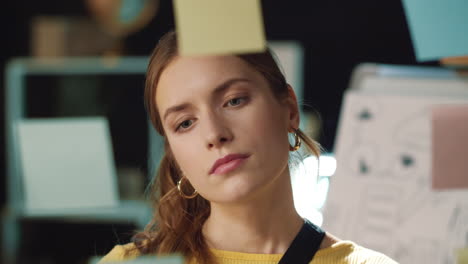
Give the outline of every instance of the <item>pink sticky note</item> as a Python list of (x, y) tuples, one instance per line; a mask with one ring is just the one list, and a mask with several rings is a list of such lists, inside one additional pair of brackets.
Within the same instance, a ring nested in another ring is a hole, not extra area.
[(456, 105), (445, 105), (437, 106), (432, 109), (432, 187), (439, 190), (468, 188), (468, 104), (460, 104)]

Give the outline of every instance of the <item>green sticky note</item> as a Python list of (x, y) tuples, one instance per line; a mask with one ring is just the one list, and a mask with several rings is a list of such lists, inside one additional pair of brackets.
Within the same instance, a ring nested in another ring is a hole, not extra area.
[(468, 0), (403, 0), (403, 4), (405, 11), (416, 55), (418, 61), (437, 60), (444, 57), (459, 56), (468, 55)]
[(212, 55), (235, 54), (265, 51), (266, 43), (262, 16), (260, 0), (174, 0), (176, 27), (178, 38), (179, 50), (182, 55)]
[(463, 248), (465, 249), (458, 249), (456, 253), (457, 253), (457, 264), (468, 264), (468, 248)]

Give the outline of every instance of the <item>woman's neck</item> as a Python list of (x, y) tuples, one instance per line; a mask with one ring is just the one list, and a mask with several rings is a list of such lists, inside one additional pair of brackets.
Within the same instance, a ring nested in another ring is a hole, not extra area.
[(222, 250), (250, 253), (281, 254), (285, 252), (303, 224), (303, 220), (295, 210), (289, 173), (282, 175), (275, 181), (270, 184), (262, 190), (251, 199), (241, 204), (225, 204), (211, 203), (211, 213), (203, 228), (203, 233), (209, 247)]

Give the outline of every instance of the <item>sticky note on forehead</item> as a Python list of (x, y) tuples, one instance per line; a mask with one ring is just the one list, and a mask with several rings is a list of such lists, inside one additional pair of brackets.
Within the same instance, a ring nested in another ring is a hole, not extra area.
[(266, 50), (266, 43), (261, 8), (260, 0), (174, 0), (176, 27), (178, 38), (179, 51), (181, 55), (212, 55), (235, 54), (255, 52), (260, 52)]

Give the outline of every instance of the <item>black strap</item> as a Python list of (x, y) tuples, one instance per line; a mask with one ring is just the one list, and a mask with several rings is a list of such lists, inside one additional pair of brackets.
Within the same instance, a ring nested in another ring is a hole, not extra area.
[(315, 225), (306, 219), (301, 229), (294, 239), (289, 247), (281, 259), (280, 258), (279, 264), (308, 264), (313, 258), (316, 253), (319, 249), (322, 241), (325, 236), (325, 232), (319, 227)]

